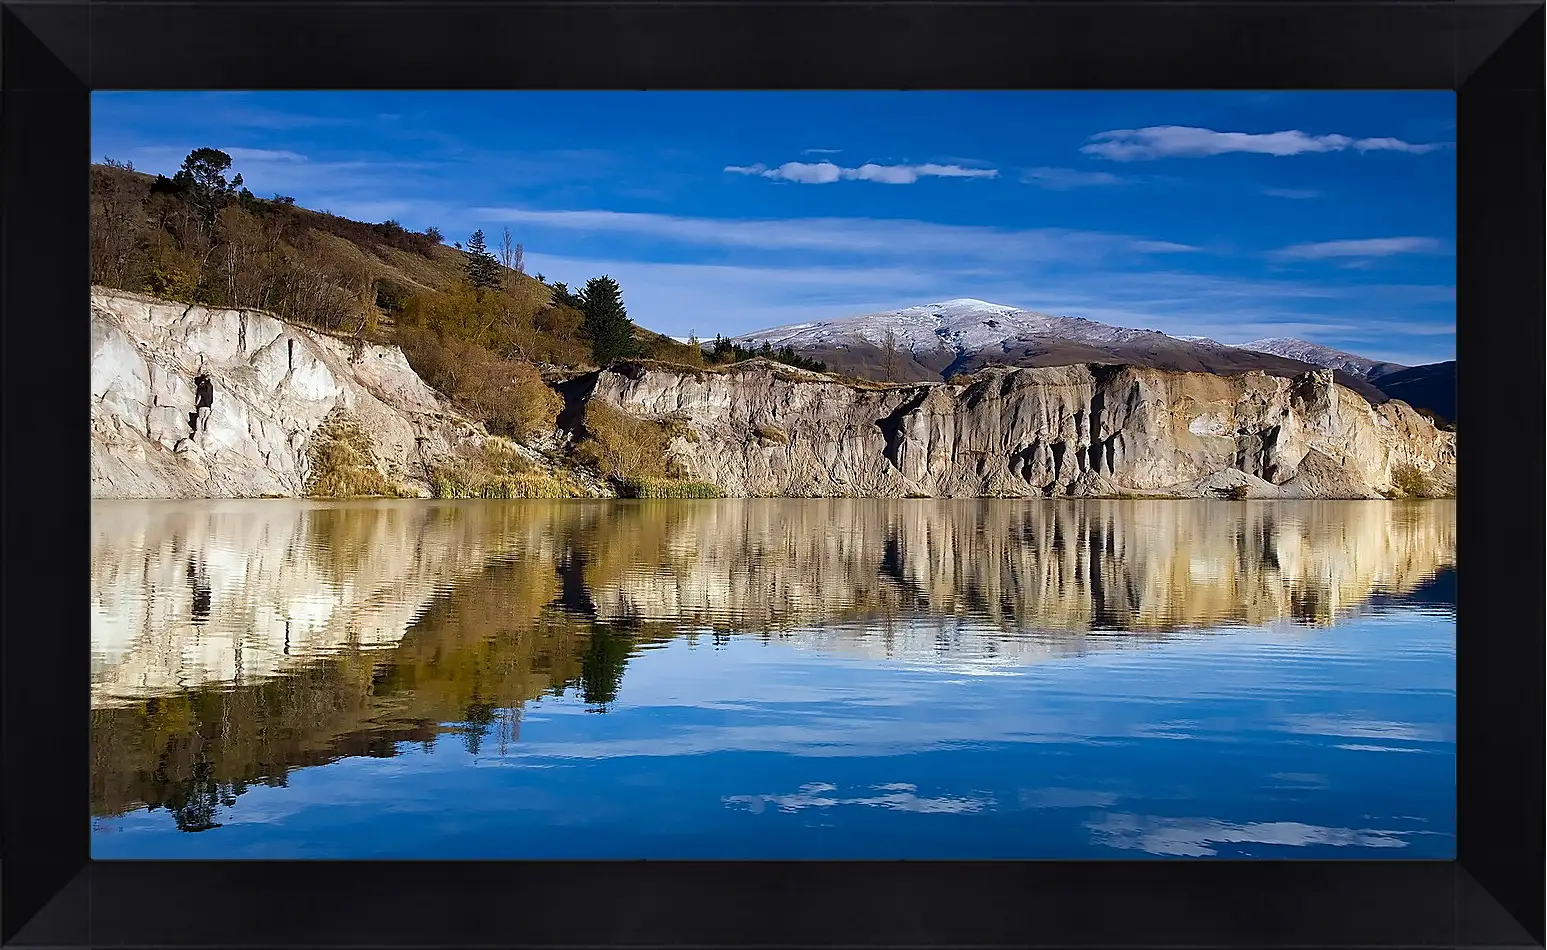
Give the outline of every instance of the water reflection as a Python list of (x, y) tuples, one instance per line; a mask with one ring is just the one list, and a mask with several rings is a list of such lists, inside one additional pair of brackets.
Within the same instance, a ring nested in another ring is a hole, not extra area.
[[(388, 758), (452, 734), (469, 756), (503, 756), (519, 740), (524, 708), (543, 696), (575, 695), (591, 712), (606, 712), (629, 695), (630, 671), (644, 653), (685, 639), (721, 648), (743, 636), (827, 655), (880, 659), (946, 675), (1014, 669), (1049, 658), (1235, 627), (1282, 623), (1322, 627), (1364, 612), (1413, 608), (1453, 610), (1454, 503), (727, 500), (697, 502), (177, 502), (95, 502), (92, 555), (93, 813), (111, 816), (147, 806), (170, 811), (179, 830), (210, 830), (249, 787), (286, 785), (294, 771), (351, 757)], [(795, 790), (727, 796), (727, 808), (812, 810), (848, 803), (921, 813), (967, 813), (986, 806), (972, 794), (927, 794), (907, 782), (855, 790), (809, 782)], [(1092, 829), (1115, 848), (1164, 839), (1206, 854), (1209, 840), (1257, 840), (1285, 829), (1151, 827), (1132, 815)], [(1354, 728), (1346, 741), (1382, 738)]]

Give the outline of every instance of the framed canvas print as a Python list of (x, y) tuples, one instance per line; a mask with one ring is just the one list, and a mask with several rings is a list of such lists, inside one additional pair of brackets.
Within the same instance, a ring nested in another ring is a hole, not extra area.
[(1541, 440), (1519, 429), (1542, 389), (1541, 9), (1535, 5), (505, 5), (13, 4), (5, 7), (6, 657), (5, 941), (19, 945), (1541, 945)]

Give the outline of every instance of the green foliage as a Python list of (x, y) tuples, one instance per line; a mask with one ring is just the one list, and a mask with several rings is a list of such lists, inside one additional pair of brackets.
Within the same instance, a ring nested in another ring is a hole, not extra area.
[(396, 314), (403, 310), (407, 295), (404, 289), (396, 283), (386, 278), (377, 279), (375, 286), (376, 298), (376, 307), (384, 312)]
[(480, 228), (472, 234), (467, 246), (466, 270), (468, 283), (476, 290), (480, 290), (500, 286), (502, 277), (500, 262), (486, 249), (484, 233)]
[(170, 181), (195, 210), (206, 227), (212, 225), (218, 212), (236, 197), (236, 189), (242, 185), (242, 177), (239, 173), (229, 183), (224, 175), (232, 166), (232, 158), (223, 151), (207, 147), (195, 149), (186, 156), (179, 170)]
[(1392, 468), (1392, 487), (1399, 497), (1422, 498), (1436, 497), (1439, 493), (1426, 473), (1413, 464), (1399, 464)]
[(633, 323), (627, 316), (618, 283), (610, 277), (602, 276), (588, 280), (580, 296), (580, 309), (583, 315), (582, 331), (591, 342), (592, 356), (597, 365), (604, 366), (616, 360), (637, 354)]
[[(242, 185), (239, 173), (228, 181), (230, 155), (204, 147), (190, 152), (174, 178), (145, 176), (123, 162), (91, 167), (91, 266), (93, 283), (209, 306), (259, 309), (325, 330), (364, 334), (378, 310), (377, 278), (390, 268), (378, 255), (394, 251), (428, 256), (436, 246), (430, 235), (412, 233), (395, 221), (368, 224), (298, 208), (288, 195), (259, 200)], [(391, 291), (379, 301), (392, 313)]]
[(581, 659), (579, 684), (582, 700), (603, 712), (616, 699), (627, 663), (633, 649), (633, 640), (624, 633), (598, 624)]
[(627, 498), (652, 499), (704, 499), (725, 497), (720, 487), (709, 482), (666, 478), (639, 477), (623, 479), (618, 486), (619, 496)]
[(411, 366), (428, 384), (453, 400), (463, 411), (485, 423), (491, 433), (525, 442), (552, 432), (564, 403), (561, 396), (545, 383), (533, 364), (524, 360), (503, 358), (485, 345), (455, 335), (414, 326), (400, 327), (397, 338)]
[(756, 358), (768, 359), (798, 368), (821, 372), (828, 371), (825, 362), (800, 356), (790, 344), (776, 349), (766, 340), (758, 349), (749, 349), (717, 335), (707, 358), (712, 364), (721, 365), (736, 363)]
[(584, 437), (574, 450), (577, 460), (598, 470), (605, 476), (617, 481), (645, 478), (663, 478), (668, 475), (665, 464), (666, 450), (671, 434), (668, 425), (650, 420), (638, 419), (603, 401), (594, 399), (586, 404), (583, 421)]
[(1225, 498), (1238, 501), (1245, 500), (1249, 497), (1250, 490), (1249, 486), (1245, 484), (1241, 484), (1224, 489), (1222, 493)]

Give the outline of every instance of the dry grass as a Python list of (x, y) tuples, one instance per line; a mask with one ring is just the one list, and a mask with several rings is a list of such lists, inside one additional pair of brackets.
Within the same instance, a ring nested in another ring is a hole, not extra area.
[(307, 496), (319, 498), (404, 497), (411, 496), (391, 481), (376, 467), (368, 438), (351, 423), (336, 418), (325, 422), (313, 437), (309, 449), (311, 469), (306, 488)]
[(764, 441), (781, 444), (789, 443), (789, 436), (782, 428), (772, 425), (755, 425), (754, 430), (755, 435)]
[(431, 490), (436, 498), (460, 498), (509, 499), (532, 498), (552, 499), (580, 497), (584, 494), (578, 485), (566, 478), (539, 470), (508, 443), (498, 439), (489, 439), (477, 455), (437, 466), (432, 473)]
[(669, 424), (635, 418), (606, 402), (594, 399), (585, 406), (584, 423), (585, 437), (575, 449), (576, 459), (614, 480), (662, 478), (668, 475), (665, 464), (666, 448), (672, 434)]
[(1421, 498), (1437, 497), (1439, 493), (1426, 473), (1411, 464), (1401, 464), (1393, 467), (1392, 474), (1392, 487), (1398, 497)]

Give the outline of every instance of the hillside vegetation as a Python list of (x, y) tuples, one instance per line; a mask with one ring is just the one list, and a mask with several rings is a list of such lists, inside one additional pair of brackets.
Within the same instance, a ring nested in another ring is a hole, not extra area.
[(815, 369), (820, 366), (790, 353), (760, 353), (726, 345), (714, 352), (635, 326), (626, 314), (621, 286), (606, 276), (592, 278), (578, 291), (525, 272), (523, 247), (506, 228), (491, 250), (481, 230), (449, 247), (436, 227), (414, 232), (395, 221), (367, 223), (301, 207), (290, 196), (254, 196), (225, 152), (202, 147), (189, 154), (174, 177), (152, 176), (110, 159), (91, 167), (91, 268), (93, 284), (213, 307), (265, 310), (294, 323), (365, 342), (399, 345), (420, 377), (493, 432), (525, 443), (551, 433), (563, 402), (542, 376), (548, 370), (585, 370), (631, 357), (696, 368), (764, 356)]

